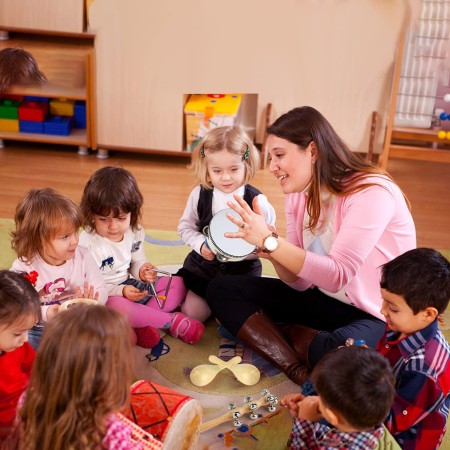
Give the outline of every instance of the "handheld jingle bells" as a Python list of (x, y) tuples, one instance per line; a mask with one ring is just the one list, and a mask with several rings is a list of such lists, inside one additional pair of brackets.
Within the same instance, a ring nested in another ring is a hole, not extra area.
[(255, 251), (256, 246), (250, 244), (241, 238), (228, 238), (223, 235), (227, 232), (235, 232), (239, 231), (239, 227), (227, 218), (227, 214), (232, 215), (240, 220), (239, 214), (229, 207), (216, 213), (212, 219), (209, 225), (204, 227), (203, 232), (206, 238), (206, 242), (211, 251), (215, 254), (217, 259), (221, 262), (236, 262), (242, 260)]
[(229, 369), (234, 374), (238, 381), (246, 385), (254, 385), (260, 380), (260, 372), (256, 367), (250, 364), (240, 364), (242, 360), (241, 356), (236, 356), (228, 361), (224, 361), (214, 355), (210, 355), (208, 359), (213, 364), (203, 364), (195, 367), (190, 374), (190, 379), (193, 384), (200, 387), (208, 384), (213, 381), (218, 373), (225, 369)]
[(253, 400), (252, 397), (248, 396), (244, 398), (244, 406), (237, 408), (236, 403), (228, 403), (228, 412), (221, 416), (201, 424), (199, 428), (201, 433), (230, 420), (233, 420), (233, 425), (238, 429), (242, 424), (242, 416), (248, 413), (250, 419), (254, 420), (258, 419), (259, 415), (256, 411), (261, 407), (266, 406), (269, 412), (275, 411), (279, 400), (266, 389), (261, 392), (261, 397), (257, 400)]

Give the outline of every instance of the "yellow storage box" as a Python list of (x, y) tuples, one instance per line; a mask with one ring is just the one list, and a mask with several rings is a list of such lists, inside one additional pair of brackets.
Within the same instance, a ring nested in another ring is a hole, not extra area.
[(19, 120), (9, 119), (0, 119), (0, 131), (15, 132), (19, 132)]
[(54, 115), (63, 116), (74, 116), (74, 106), (75, 102), (74, 100), (60, 99), (51, 99), (50, 102), (50, 114)]
[(197, 144), (205, 135), (209, 130), (221, 126), (231, 126), (237, 124), (239, 120), (239, 115), (242, 98), (242, 94), (191, 94), (185, 106), (184, 110), (186, 121), (186, 134), (187, 150), (192, 152)]

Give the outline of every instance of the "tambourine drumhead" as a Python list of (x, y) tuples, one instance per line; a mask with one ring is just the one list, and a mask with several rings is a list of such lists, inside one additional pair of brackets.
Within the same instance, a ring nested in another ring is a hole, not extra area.
[(226, 257), (230, 259), (242, 259), (253, 252), (256, 247), (241, 238), (228, 238), (224, 236), (224, 233), (229, 232), (235, 232), (239, 231), (239, 227), (227, 218), (227, 213), (240, 219), (239, 214), (232, 209), (228, 208), (220, 211), (214, 215), (210, 223), (208, 234), (216, 249)]
[(98, 304), (98, 301), (93, 299), (87, 298), (74, 298), (76, 299), (71, 299), (63, 302), (59, 307), (59, 311), (69, 309), (73, 306), (79, 304), (85, 304), (94, 305)]

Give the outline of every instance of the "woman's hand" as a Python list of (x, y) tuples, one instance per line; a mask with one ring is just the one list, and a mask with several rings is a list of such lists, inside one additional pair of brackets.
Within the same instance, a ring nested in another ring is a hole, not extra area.
[(154, 283), (156, 281), (157, 277), (157, 267), (152, 264), (148, 262), (142, 265), (139, 271), (139, 276), (141, 280), (141, 281), (146, 282)]
[(226, 215), (228, 219), (239, 227), (239, 231), (231, 233), (225, 233), (225, 237), (232, 238), (240, 238), (257, 247), (261, 247), (265, 238), (274, 230), (266, 224), (264, 216), (261, 213), (257, 198), (256, 196), (253, 203), (254, 211), (253, 211), (244, 199), (235, 194), (234, 197), (236, 203), (232, 202), (227, 203), (228, 206), (239, 214), (240, 218), (237, 218), (229, 214)]
[(141, 291), (137, 288), (131, 285), (125, 285), (122, 291), (122, 296), (133, 302), (136, 302), (141, 300), (147, 296), (148, 295), (148, 291), (144, 290), (145, 291)]

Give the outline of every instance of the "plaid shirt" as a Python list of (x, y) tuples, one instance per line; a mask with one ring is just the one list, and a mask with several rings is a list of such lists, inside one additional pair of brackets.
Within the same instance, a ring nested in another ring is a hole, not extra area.
[(342, 432), (335, 428), (331, 428), (324, 424), (302, 419), (293, 419), (293, 426), (290, 438), (290, 450), (304, 449), (313, 450), (342, 449), (365, 450), (376, 449), (380, 437), (383, 433), (383, 427), (381, 426), (370, 432)]
[(393, 406), (385, 422), (386, 426), (404, 450), (430, 450), (438, 448), (445, 432), (447, 418), (449, 413), (450, 369), (450, 346), (440, 331), (437, 320), (425, 328), (403, 339), (398, 340), (399, 334), (391, 330), (387, 329), (385, 336), (381, 339), (377, 346), (378, 351), (388, 359), (396, 379), (396, 394)]

